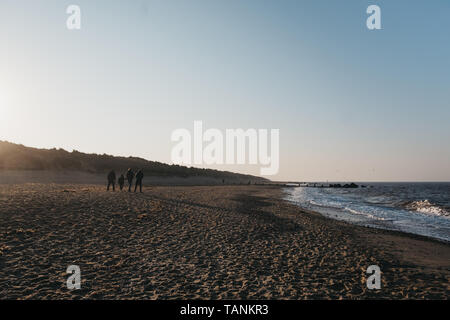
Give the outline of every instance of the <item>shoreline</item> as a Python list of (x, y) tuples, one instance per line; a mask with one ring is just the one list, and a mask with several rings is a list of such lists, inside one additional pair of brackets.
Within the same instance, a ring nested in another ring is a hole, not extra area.
[(450, 240), (447, 240), (438, 238), (434, 238), (430, 236), (417, 234), (410, 232), (380, 227), (369, 225), (360, 225), (352, 223), (348, 221), (335, 219), (327, 216), (319, 212), (302, 206), (298, 204), (293, 201), (286, 199), (282, 197), (281, 200), (285, 201), (290, 204), (294, 205), (298, 207), (303, 211), (308, 212), (312, 214), (317, 214), (327, 219), (347, 224), (355, 227), (364, 228), (371, 230), (385, 231), (387, 234), (391, 233), (392, 235), (396, 235), (405, 237), (409, 237), (416, 240), (430, 241), (438, 243), (445, 244), (450, 246)]
[[(339, 221), (343, 221), (352, 225), (403, 233), (420, 236), (450, 244), (450, 226), (449, 213), (445, 198), (447, 182), (442, 188), (441, 195), (435, 196), (435, 184), (418, 187), (411, 187), (411, 184), (393, 183), (377, 186), (375, 191), (367, 191), (362, 189), (353, 191), (310, 191), (310, 188), (284, 189), (285, 195), (283, 199), (306, 210), (315, 211), (328, 218)], [(410, 193), (402, 199), (401, 190), (407, 188), (411, 188)]]
[[(0, 290), (0, 299), (284, 299), (446, 299), (450, 290), (450, 245), (431, 239), (399, 232), (357, 226), (325, 217), (318, 213), (305, 210), (283, 199), (283, 189), (276, 186), (206, 186), (188, 187), (146, 186), (143, 194), (123, 192), (106, 192), (103, 185), (80, 185), (27, 184), (23, 185), (0, 185), (0, 233), (4, 242), (0, 250), (0, 282), (5, 283)], [(82, 290), (68, 291), (66, 287), (66, 267), (73, 264), (79, 265), (82, 273)], [(368, 290), (365, 282), (367, 278), (366, 268), (374, 264), (380, 266), (382, 273), (382, 290)]]

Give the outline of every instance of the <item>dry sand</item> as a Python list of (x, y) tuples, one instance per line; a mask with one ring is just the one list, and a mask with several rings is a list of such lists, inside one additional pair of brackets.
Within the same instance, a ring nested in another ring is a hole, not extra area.
[[(282, 189), (275, 187), (251, 186), (179, 187), (147, 187), (143, 194), (123, 192), (106, 192), (102, 185), (17, 184), (0, 186), (0, 299), (7, 299), (243, 299), (299, 299), (430, 298), (447, 299), (450, 291), (450, 245), (415, 236), (354, 226), (325, 218), (315, 213), (305, 211), (282, 200)], [(366, 289), (366, 268), (373, 264), (380, 265), (382, 272), (382, 290), (375, 291)], [(73, 264), (81, 267), (82, 290), (70, 291), (66, 288), (66, 268)]]

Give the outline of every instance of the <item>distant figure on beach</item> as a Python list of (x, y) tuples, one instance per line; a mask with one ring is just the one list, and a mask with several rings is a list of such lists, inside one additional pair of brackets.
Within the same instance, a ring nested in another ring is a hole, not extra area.
[(128, 192), (131, 192), (131, 188), (134, 176), (134, 172), (133, 172), (130, 167), (127, 171), (126, 176), (127, 180), (129, 185)]
[(141, 194), (142, 192), (142, 180), (144, 176), (143, 171), (142, 173), (142, 169), (138, 171), (136, 175), (136, 180), (135, 189), (134, 191), (135, 193), (139, 184)]
[(108, 175), (107, 177), (108, 181), (107, 191), (109, 191), (110, 186), (111, 184), (114, 192), (115, 190), (116, 175), (114, 171), (114, 170), (111, 170)]
[(119, 183), (120, 190), (122, 190), (124, 186), (125, 179), (123, 174), (121, 174), (118, 180), (118, 185)]

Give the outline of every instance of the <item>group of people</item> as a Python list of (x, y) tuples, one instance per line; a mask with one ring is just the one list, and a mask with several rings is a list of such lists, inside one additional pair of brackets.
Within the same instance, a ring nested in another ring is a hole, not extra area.
[[(137, 172), (136, 175), (129, 167), (126, 174), (126, 178), (128, 182), (128, 192), (131, 192), (131, 188), (133, 183), (133, 179), (136, 178), (135, 186), (134, 191), (135, 193), (139, 185), (140, 192), (142, 193), (142, 182), (144, 175), (142, 169)], [(114, 192), (115, 191), (116, 177), (115, 171), (111, 170), (108, 175), (107, 177), (108, 181), (107, 191), (109, 191), (111, 185)], [(123, 189), (125, 182), (125, 178), (123, 174), (121, 174), (118, 180), (118, 183), (121, 191)]]

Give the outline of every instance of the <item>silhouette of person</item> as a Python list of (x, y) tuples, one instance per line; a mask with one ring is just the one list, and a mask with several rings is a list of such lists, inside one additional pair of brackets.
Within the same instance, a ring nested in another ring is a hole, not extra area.
[(130, 167), (127, 171), (126, 176), (127, 180), (129, 185), (128, 192), (131, 192), (131, 188), (134, 176), (135, 176), (134, 172), (133, 172)]
[(141, 194), (142, 192), (142, 180), (144, 176), (143, 172), (141, 171), (143, 170), (139, 170), (136, 175), (136, 180), (135, 189), (134, 191), (135, 193), (139, 184)]
[(124, 185), (125, 179), (123, 174), (122, 173), (118, 180), (119, 186), (121, 191), (123, 189)]
[(115, 190), (116, 175), (114, 171), (114, 170), (111, 170), (108, 175), (107, 177), (108, 181), (107, 191), (109, 191), (110, 186), (111, 184), (114, 192)]

